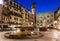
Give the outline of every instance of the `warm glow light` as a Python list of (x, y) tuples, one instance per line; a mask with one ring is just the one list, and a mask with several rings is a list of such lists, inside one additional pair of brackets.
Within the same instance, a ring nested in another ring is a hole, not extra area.
[(53, 34), (55, 36), (53, 36), (56, 40), (58, 38), (59, 34), (59, 32), (58, 31), (54, 31)]
[(11, 26), (7, 26), (10, 27), (17, 27), (14, 25), (9, 25)]
[(0, 0), (0, 4), (3, 4), (3, 0)]
[(20, 29), (18, 27), (17, 32), (20, 32)]
[(59, 24), (58, 29), (60, 29), (60, 25)]
[(34, 32), (31, 32), (31, 34), (34, 34)]
[(54, 21), (54, 23), (57, 23), (57, 21)]

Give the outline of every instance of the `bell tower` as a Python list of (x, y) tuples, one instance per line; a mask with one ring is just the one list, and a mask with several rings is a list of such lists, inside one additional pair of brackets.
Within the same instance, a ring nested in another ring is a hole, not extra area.
[(33, 19), (33, 24), (35, 28), (36, 26), (36, 4), (34, 2), (32, 5), (32, 9)]
[(36, 4), (34, 2), (32, 5), (32, 14), (36, 14)]

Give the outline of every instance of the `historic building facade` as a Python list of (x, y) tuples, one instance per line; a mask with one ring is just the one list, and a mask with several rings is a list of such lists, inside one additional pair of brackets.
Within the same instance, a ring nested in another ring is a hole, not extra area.
[[(36, 10), (35, 11), (36, 7), (35, 9), (35, 4), (32, 5), (32, 13), (21, 5), (21, 4), (14, 2), (14, 0), (7, 0), (2, 4), (0, 4), (0, 27), (4, 28), (6, 26), (7, 27), (12, 25), (16, 26), (25, 27), (33, 27), (35, 23), (35, 19), (34, 21), (35, 18)], [(34, 13), (34, 14), (33, 15), (33, 13)]]
[(60, 6), (54, 13), (54, 19), (55, 17), (54, 23), (54, 27), (58, 29), (60, 29)]
[(38, 27), (49, 27), (52, 23), (53, 25), (54, 17), (54, 13), (47, 13), (43, 14), (37, 14), (36, 17), (36, 22), (37, 20), (36, 25)]

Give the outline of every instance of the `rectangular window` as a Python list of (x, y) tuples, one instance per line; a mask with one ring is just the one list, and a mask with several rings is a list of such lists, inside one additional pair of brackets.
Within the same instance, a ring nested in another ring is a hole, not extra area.
[(12, 5), (12, 2), (10, 0), (10, 5)]
[(18, 9), (18, 5), (17, 3), (17, 7)]
[(14, 8), (16, 4), (14, 2)]

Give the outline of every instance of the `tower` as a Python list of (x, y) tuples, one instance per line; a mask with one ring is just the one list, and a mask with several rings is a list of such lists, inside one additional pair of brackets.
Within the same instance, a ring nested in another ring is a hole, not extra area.
[(34, 3), (32, 4), (32, 8), (33, 20), (33, 26), (36, 27), (36, 4)]
[(32, 13), (33, 15), (36, 14), (36, 4), (34, 2), (32, 5)]

